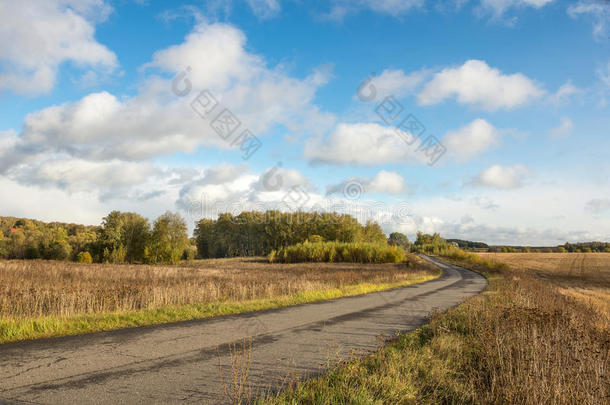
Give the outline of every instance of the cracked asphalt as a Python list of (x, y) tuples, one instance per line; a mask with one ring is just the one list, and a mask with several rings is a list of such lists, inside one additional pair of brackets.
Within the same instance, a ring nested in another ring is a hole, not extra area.
[(426, 323), (432, 311), (447, 309), (482, 291), (488, 284), (483, 277), (471, 271), (445, 263), (435, 258), (427, 258), (443, 269), (443, 277), (428, 282), (387, 291), (296, 306), (207, 319), (89, 334), (0, 345), (0, 404), (117, 404), (227, 403), (229, 399), (224, 392), (225, 387), (232, 391), (231, 350), (233, 344), (241, 345), (244, 337), (251, 338), (249, 386), (254, 393), (281, 388), (288, 381), (297, 377), (308, 377), (321, 373), (341, 361), (376, 350), (385, 339), (399, 332), (410, 331)]

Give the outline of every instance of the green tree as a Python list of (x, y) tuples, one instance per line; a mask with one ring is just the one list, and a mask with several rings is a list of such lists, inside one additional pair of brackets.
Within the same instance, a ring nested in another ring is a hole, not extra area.
[(126, 253), (126, 249), (122, 242), (122, 238), (123, 222), (124, 218), (122, 213), (118, 211), (113, 211), (103, 218), (101, 227), (99, 230), (97, 241), (97, 249), (100, 261), (114, 263), (122, 263), (125, 259)]
[(197, 249), (197, 256), (200, 258), (208, 258), (215, 257), (214, 235), (215, 229), (215, 221), (210, 219), (206, 219), (204, 218), (197, 222), (194, 232), (194, 236)]
[(93, 261), (92, 257), (90, 253), (86, 251), (82, 251), (80, 252), (79, 252), (76, 259), (78, 259), (76, 261), (80, 263), (92, 263)]
[(68, 236), (66, 231), (62, 226), (52, 232), (52, 237), (51, 241), (46, 250), (45, 258), (52, 260), (67, 260), (71, 257), (72, 248), (68, 242)]
[(25, 255), (25, 245), (26, 237), (24, 231), (21, 229), (17, 229), (11, 233), (8, 239), (8, 257), (12, 259), (23, 259)]
[(375, 222), (369, 220), (363, 228), (361, 234), (360, 241), (367, 242), (385, 244), (387, 243), (387, 239), (380, 226), (380, 225)]
[(394, 232), (389, 234), (389, 236), (387, 241), (389, 245), (397, 246), (401, 246), (402, 247), (406, 250), (408, 251), (410, 243), (407, 236), (405, 234), (398, 232)]
[(139, 262), (143, 262), (145, 259), (145, 251), (150, 233), (150, 226), (148, 220), (140, 215), (135, 213), (125, 213), (123, 216), (123, 223), (121, 231), (121, 243), (125, 248), (125, 260), (130, 263)]
[(167, 212), (155, 220), (147, 249), (147, 257), (150, 262), (155, 263), (177, 264), (187, 248), (190, 244), (187, 232), (187, 226), (184, 220), (176, 213)]

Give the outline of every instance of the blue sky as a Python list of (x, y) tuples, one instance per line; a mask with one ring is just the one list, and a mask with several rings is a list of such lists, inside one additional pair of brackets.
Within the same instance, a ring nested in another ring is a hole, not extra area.
[[(166, 2), (158, 1), (51, 0), (15, 3), (0, 0), (0, 108), (0, 200), (1, 214), (96, 224), (112, 209), (135, 211), (152, 218), (167, 210), (178, 211), (192, 224), (197, 218), (225, 211), (278, 208), (285, 210), (337, 210), (380, 222), (386, 232), (401, 231), (412, 237), (418, 231), (501, 244), (557, 244), (567, 241), (610, 240), (610, 105), (610, 61), (608, 30), (610, 7), (606, 1), (496, 0), (431, 2), (423, 0), (288, 1), (276, 0)], [(204, 91), (219, 104), (203, 117), (191, 107)], [(233, 134), (213, 121), (225, 108), (240, 124)], [(413, 133), (415, 127), (396, 127), (411, 114), (426, 128), (422, 135)], [(391, 120), (376, 113), (390, 107), (402, 110)], [(238, 138), (246, 128), (254, 138)]]

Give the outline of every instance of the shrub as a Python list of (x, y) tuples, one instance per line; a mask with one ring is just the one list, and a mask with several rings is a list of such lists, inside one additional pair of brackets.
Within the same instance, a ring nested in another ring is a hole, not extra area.
[(80, 263), (92, 263), (93, 261), (91, 254), (87, 251), (83, 251), (78, 253), (76, 261)]
[(404, 249), (398, 246), (389, 246), (385, 244), (365, 242), (359, 243), (329, 242), (309, 242), (305, 242), (285, 247), (271, 252), (268, 257), (269, 262), (293, 263), (300, 262), (342, 262), (365, 263), (394, 263), (401, 262), (406, 260), (406, 255)]
[(192, 245), (189, 245), (184, 251), (183, 256), (182, 254), (182, 259), (190, 262), (194, 260), (196, 255), (196, 247)]

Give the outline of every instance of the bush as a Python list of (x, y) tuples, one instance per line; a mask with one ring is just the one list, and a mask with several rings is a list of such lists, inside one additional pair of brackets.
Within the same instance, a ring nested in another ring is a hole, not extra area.
[(182, 256), (182, 260), (185, 260), (190, 262), (194, 260), (196, 256), (196, 247), (191, 245), (189, 245), (184, 251), (183, 255)]
[(86, 251), (82, 252), (79, 252), (77, 256), (77, 260), (75, 260), (79, 263), (92, 263), (93, 261), (92, 257), (90, 253)]
[(398, 246), (389, 246), (385, 244), (364, 242), (360, 243), (330, 242), (310, 242), (306, 242), (293, 245), (272, 251), (268, 258), (269, 262), (293, 263), (300, 262), (341, 262), (364, 263), (394, 263), (401, 262), (406, 260), (406, 255), (404, 249)]

